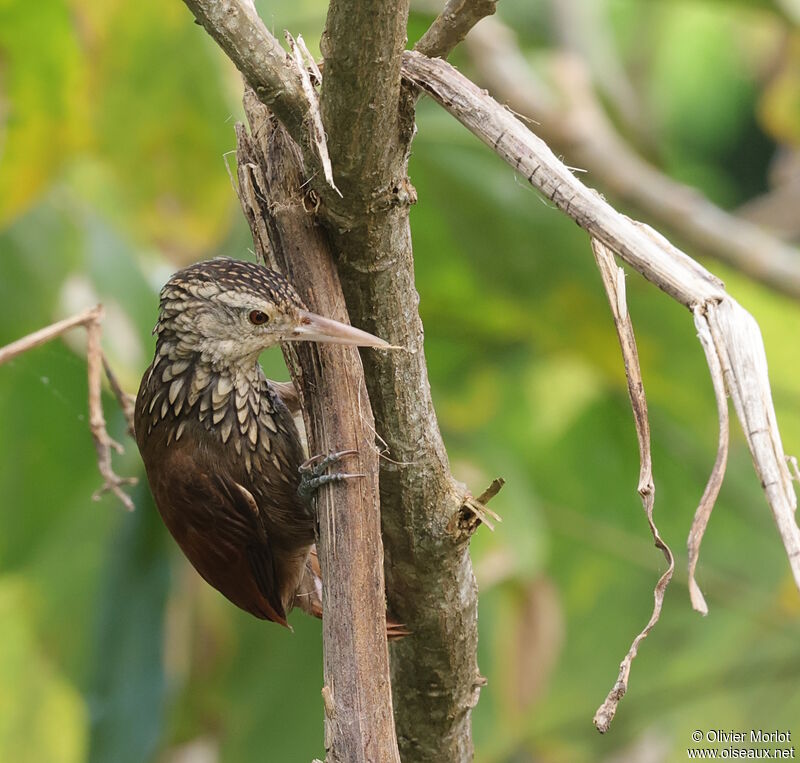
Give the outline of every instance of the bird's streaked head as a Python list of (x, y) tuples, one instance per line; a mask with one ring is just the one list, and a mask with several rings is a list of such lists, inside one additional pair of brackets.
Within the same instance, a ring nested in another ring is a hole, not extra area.
[(178, 355), (198, 353), (213, 364), (232, 364), (253, 360), (265, 349), (283, 341), (314, 341), (387, 348), (389, 343), (363, 331), (309, 312), (294, 289), (282, 275), (258, 264), (226, 258), (219, 258), (192, 265), (174, 274), (162, 289), (158, 322), (154, 331), (161, 341), (169, 342)]

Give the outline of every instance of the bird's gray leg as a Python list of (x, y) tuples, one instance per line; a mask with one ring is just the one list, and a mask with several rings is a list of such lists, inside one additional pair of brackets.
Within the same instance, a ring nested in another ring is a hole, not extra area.
[(336, 472), (328, 474), (324, 471), (330, 466), (338, 462), (344, 457), (357, 454), (358, 450), (343, 450), (345, 451), (332, 452), (325, 455), (319, 454), (310, 458), (299, 467), (301, 478), (297, 493), (307, 502), (319, 488), (328, 483), (341, 481), (347, 479), (364, 477), (366, 475), (359, 473), (348, 473)]

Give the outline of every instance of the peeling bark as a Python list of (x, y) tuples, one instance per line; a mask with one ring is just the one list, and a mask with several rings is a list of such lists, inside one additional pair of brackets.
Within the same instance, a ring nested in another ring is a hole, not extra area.
[[(393, 721), (386, 631), (383, 562), (378, 495), (378, 455), (373, 443), (373, 422), (358, 352), (352, 347), (310, 344), (285, 346), (284, 353), (301, 397), (311, 454), (326, 454), (332, 451), (356, 451), (346, 470), (364, 476), (321, 487), (317, 499), (319, 522), (318, 551), (323, 573), (323, 599), (325, 743), (328, 763), (400, 763)], [(311, 310), (340, 321), (349, 321), (328, 241), (305, 207), (305, 173), (299, 148), (253, 96), (245, 99), (253, 138), (240, 125), (237, 131), (240, 188), (240, 199), (251, 227), (259, 258), (286, 274)]]

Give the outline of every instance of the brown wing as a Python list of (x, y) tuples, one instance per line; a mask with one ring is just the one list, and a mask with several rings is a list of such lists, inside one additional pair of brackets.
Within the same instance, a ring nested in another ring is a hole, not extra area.
[(204, 579), (235, 604), (258, 617), (287, 625), (273, 551), (253, 497), (244, 487), (231, 478), (202, 466), (181, 448), (174, 445), (163, 456), (165, 463), (161, 463), (155, 474), (149, 474), (151, 487), (159, 510), (169, 530), (191, 563)]

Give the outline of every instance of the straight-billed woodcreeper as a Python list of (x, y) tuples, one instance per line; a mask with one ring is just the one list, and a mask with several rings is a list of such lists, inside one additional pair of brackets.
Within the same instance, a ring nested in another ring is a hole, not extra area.
[(316, 341), (385, 348), (389, 344), (371, 334), (309, 312), (291, 285), (278, 273), (256, 264), (229, 259), (217, 259), (190, 266), (174, 274), (161, 290), (155, 358), (143, 375), (135, 407), (135, 433), (154, 498), (165, 524), (199, 574), (235, 604), (255, 616), (287, 625), (286, 615), (294, 605), (321, 617), (319, 568), (314, 551), (315, 520), (306, 491), (302, 491), (299, 470), (305, 459), (297, 427), (277, 385), (267, 380), (257, 360), (262, 350), (285, 341)]

